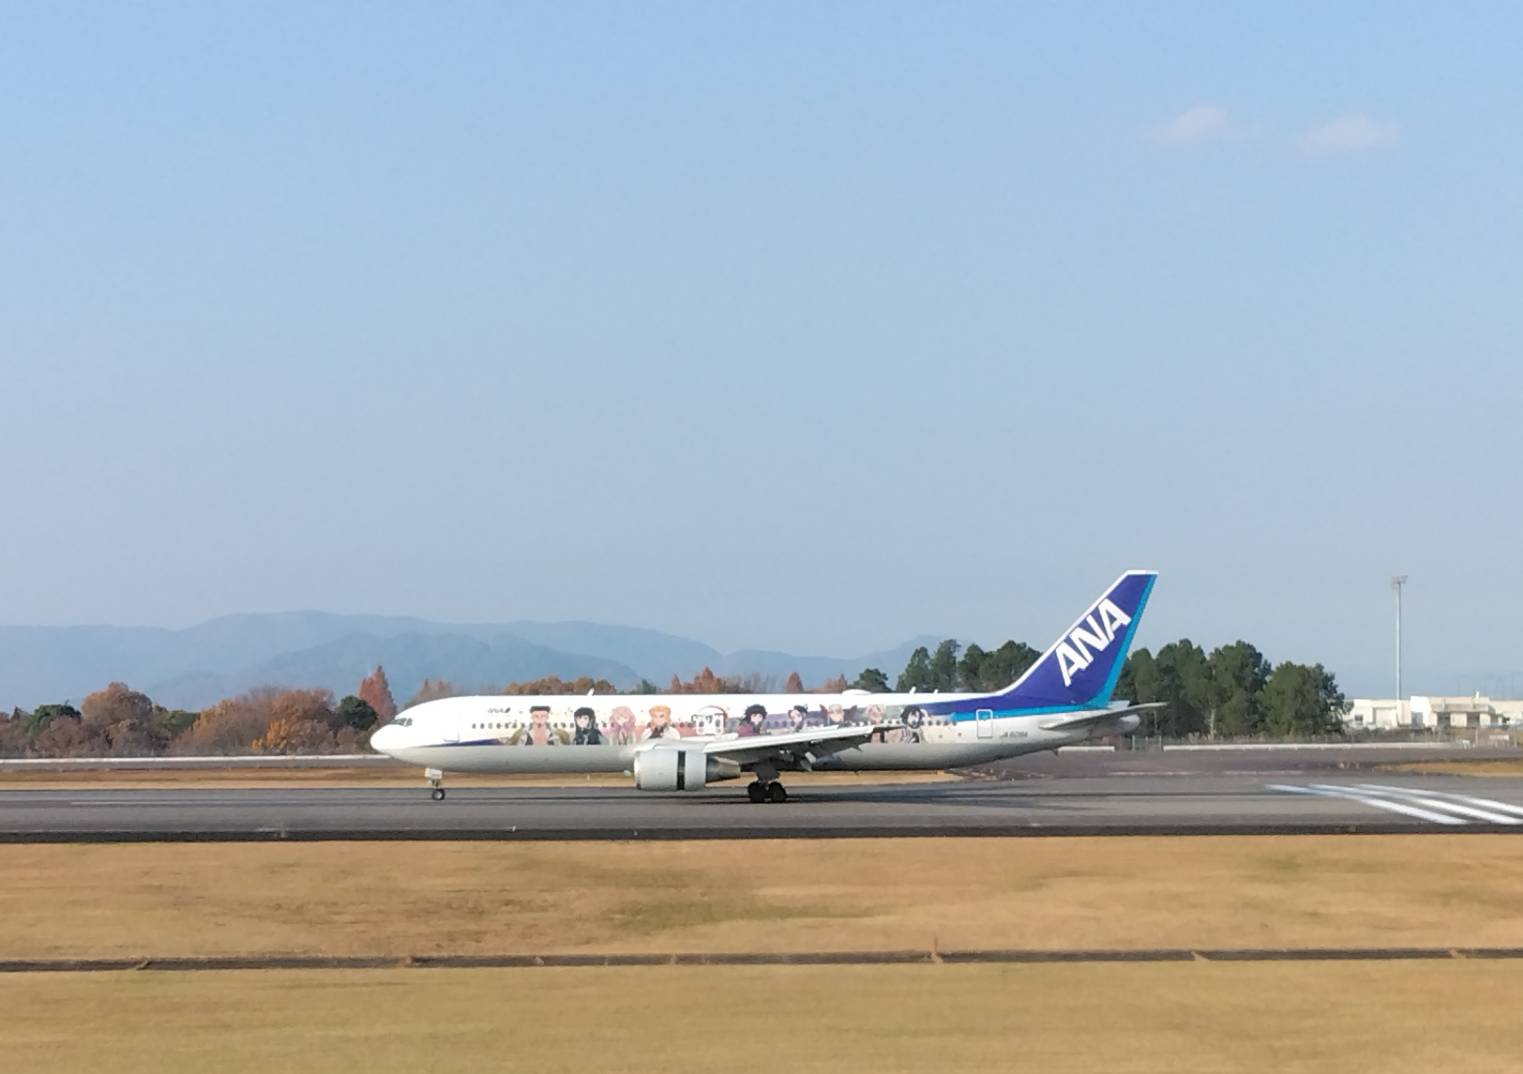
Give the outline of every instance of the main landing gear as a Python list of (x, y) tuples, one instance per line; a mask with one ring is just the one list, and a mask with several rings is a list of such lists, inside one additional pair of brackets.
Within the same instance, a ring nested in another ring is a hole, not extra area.
[(775, 780), (765, 782), (757, 779), (747, 786), (747, 796), (752, 803), (759, 804), (768, 802), (775, 803), (781, 803), (787, 800), (788, 794), (782, 783)]
[(432, 789), (431, 797), (435, 801), (443, 801), (447, 795), (442, 785), (444, 771), (436, 769), (425, 769), (425, 776)]
[(779, 773), (775, 762), (769, 760), (758, 764), (752, 769), (755, 780), (747, 786), (748, 799), (754, 804), (786, 802), (788, 796), (785, 787), (776, 779)]

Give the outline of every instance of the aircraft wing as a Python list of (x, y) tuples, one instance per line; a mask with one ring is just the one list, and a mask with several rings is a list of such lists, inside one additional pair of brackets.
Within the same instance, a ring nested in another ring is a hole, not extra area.
[(792, 732), (720, 739), (707, 742), (705, 753), (745, 764), (759, 761), (782, 754), (800, 755), (826, 753), (867, 742), (878, 732), (903, 727), (900, 723), (823, 727)]
[[(1136, 715), (1164, 707), (1166, 702), (1152, 702), (1119, 708), (1090, 712), (1068, 717), (1057, 717), (1039, 723), (1041, 730), (1074, 731), (1082, 730), (1103, 732), (1107, 724), (1116, 722), (1119, 718), (1131, 715)], [(1130, 730), (1117, 723), (1116, 731)]]

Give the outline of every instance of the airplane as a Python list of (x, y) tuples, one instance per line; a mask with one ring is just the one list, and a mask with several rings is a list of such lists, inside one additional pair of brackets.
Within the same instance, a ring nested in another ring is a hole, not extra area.
[(369, 744), (379, 752), (423, 768), (435, 802), (445, 799), (445, 772), (627, 774), (641, 792), (695, 792), (712, 783), (752, 776), (746, 790), (751, 803), (784, 803), (789, 794), (778, 778), (784, 772), (937, 770), (992, 762), (1134, 730), (1151, 704), (1112, 703), (1111, 697), (1158, 574), (1152, 570), (1129, 570), (1122, 574), (1015, 682), (1000, 691), (947, 693), (845, 691), (831, 694), (471, 696), (432, 700), (408, 708), (373, 733)]

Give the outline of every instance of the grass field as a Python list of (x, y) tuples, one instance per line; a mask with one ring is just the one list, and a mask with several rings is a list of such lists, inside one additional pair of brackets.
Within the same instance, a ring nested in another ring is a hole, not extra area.
[(780, 1070), (795, 1074), (878, 1074), (909, 1071), (1234, 1074), (1238, 1072), (1425, 1074), (1430, 1071), (1517, 1072), (1523, 1047), (1516, 966), (1498, 962), (1379, 964), (1211, 964), (982, 967), (561, 969), (35, 975), (0, 976), (0, 1032), (7, 1068), (32, 1074), (74, 1074), (79, 1071), (250, 1074), (302, 1071), (374, 1074), (492, 1070), (552, 1074), (588, 1072)]
[(1523, 946), (1523, 847), (1514, 836), (1427, 836), (945, 839), (616, 843), (408, 843), (198, 844), (0, 846), (0, 958), (260, 954), (372, 954), (781, 951), (901, 949), (1390, 946)]
[(1383, 766), (1384, 770), (1414, 774), (1430, 774), (1476, 776), (1511, 777), (1523, 776), (1523, 759), (1506, 759), (1502, 760), (1460, 761), (1432, 761), (1414, 762)]

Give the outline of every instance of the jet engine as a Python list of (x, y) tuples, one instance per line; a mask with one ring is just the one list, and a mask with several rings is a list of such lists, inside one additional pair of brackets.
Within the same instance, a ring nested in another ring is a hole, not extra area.
[(701, 790), (706, 783), (738, 778), (742, 771), (737, 762), (706, 755), (704, 748), (672, 747), (653, 747), (636, 753), (633, 763), (634, 783), (638, 790), (664, 792)]

